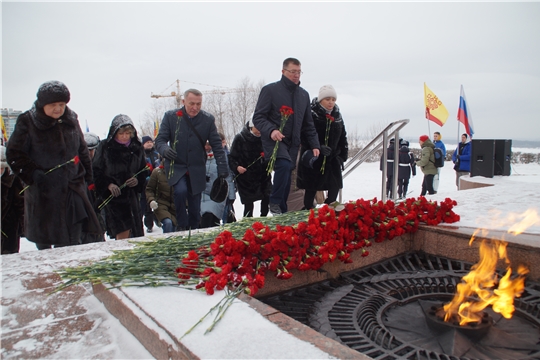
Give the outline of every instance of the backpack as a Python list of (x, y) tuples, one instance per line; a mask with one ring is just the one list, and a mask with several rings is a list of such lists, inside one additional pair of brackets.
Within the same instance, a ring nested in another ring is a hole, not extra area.
[(434, 154), (435, 160), (434, 164), (436, 168), (440, 168), (444, 166), (444, 158), (442, 150), (439, 148), (434, 148)]

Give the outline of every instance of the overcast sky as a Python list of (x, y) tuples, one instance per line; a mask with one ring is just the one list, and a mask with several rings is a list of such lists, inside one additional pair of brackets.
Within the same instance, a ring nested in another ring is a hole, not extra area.
[[(215, 89), (210, 86), (234, 88), (244, 78), (267, 83), (280, 79), (282, 61), (288, 57), (297, 57), (302, 63), (301, 85), (315, 98), (321, 85), (331, 84), (336, 88), (340, 107), (348, 130), (363, 133), (374, 127), (401, 119), (411, 119), (401, 135), (411, 139), (428, 132), (441, 131), (445, 140), (455, 143), (458, 136), (457, 114), (461, 84), (465, 90), (477, 139), (517, 139), (540, 140), (540, 3), (379, 3), (351, 2), (342, 3), (302, 2), (133, 3), (28, 3), (3, 1), (2, 6), (2, 106), (24, 111), (32, 107), (39, 84), (52, 79), (64, 82), (71, 91), (70, 107), (78, 113), (83, 131), (87, 120), (91, 131), (104, 137), (113, 117), (120, 113), (128, 114), (137, 125), (154, 101), (149, 95), (173, 91), (169, 86), (180, 78), (182, 91), (192, 86), (204, 91)], [(428, 123), (424, 115), (423, 82), (442, 100), (450, 114), (447, 123), (441, 128), (433, 122)]]

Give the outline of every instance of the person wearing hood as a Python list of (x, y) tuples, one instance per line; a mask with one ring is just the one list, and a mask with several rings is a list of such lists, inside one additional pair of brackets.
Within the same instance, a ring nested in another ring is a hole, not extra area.
[(99, 233), (100, 229), (98, 220), (88, 198), (86, 182), (92, 183), (92, 171), (91, 160), (77, 116), (67, 105), (70, 100), (70, 93), (66, 85), (59, 81), (47, 81), (40, 86), (37, 93), (37, 99), (31, 109), (19, 115), (15, 128), (8, 143), (6, 152), (8, 163), (13, 171), (28, 187), (23, 191), (25, 204), (24, 229), (25, 237), (36, 244), (38, 250), (79, 244), (82, 231), (90, 233)]
[[(433, 142), (435, 146), (435, 148), (440, 148), (443, 154), (443, 159), (447, 158), (446, 157), (446, 148), (444, 143), (442, 140), (442, 136), (440, 132), (436, 131), (433, 135)], [(433, 186), (435, 191), (438, 191), (438, 189), (440, 178), (441, 168), (437, 168), (437, 173), (434, 177), (434, 182)]]
[[(100, 234), (93, 234), (87, 233), (83, 231), (81, 235), (81, 243), (86, 244), (96, 242), (105, 242), (104, 232), (105, 234), (105, 222), (104, 218), (101, 213), (99, 206), (103, 199), (96, 196), (95, 185), (93, 181), (91, 183), (87, 183), (88, 187), (87, 191), (88, 197), (93, 206), (93, 208), (100, 223), (101, 231), (100, 229)], [(92, 159), (94, 158), (97, 147), (99, 146), (100, 140), (99, 136), (91, 132), (84, 132), (84, 138), (86, 143), (89, 151), (90, 157)]]
[[(312, 209), (317, 191), (327, 190), (327, 196), (323, 203), (330, 204), (336, 201), (340, 190), (343, 186), (342, 171), (344, 162), (348, 159), (348, 143), (346, 130), (340, 110), (336, 103), (338, 94), (332, 85), (325, 85), (320, 88), (318, 96), (311, 101), (311, 111), (320, 146), (321, 155), (312, 162), (310, 167), (304, 160), (298, 168), (297, 187), (305, 189), (304, 202), (304, 209)], [(308, 139), (302, 136), (301, 154), (307, 151), (309, 156), (311, 152)]]
[(106, 199), (113, 195), (112, 200), (101, 208), (105, 211), (106, 232), (110, 238), (119, 240), (129, 238), (139, 237), (144, 235), (140, 205), (140, 194), (145, 188), (145, 182), (150, 170), (144, 170), (147, 165), (143, 148), (141, 143), (138, 139), (136, 130), (130, 117), (122, 113), (113, 118), (107, 138), (100, 142), (93, 160), (93, 167), (95, 175), (95, 184), (97, 193), (101, 198)]
[(425, 196), (427, 193), (431, 195), (438, 193), (433, 189), (433, 178), (437, 173), (437, 169), (435, 165), (435, 161), (434, 150), (435, 146), (426, 134), (419, 137), (419, 142), (422, 150), (420, 159), (416, 160), (416, 165), (420, 167), (424, 175), (422, 186), (421, 196)]
[(20, 239), (24, 222), (24, 197), (19, 193), (23, 189), (23, 185), (19, 177), (16, 176), (8, 165), (6, 157), (6, 148), (0, 145), (0, 157), (1, 195), (1, 254), (11, 254), (19, 252), (20, 244)]
[(251, 119), (234, 138), (231, 147), (229, 157), (229, 165), (231, 170), (235, 176), (234, 180), (240, 197), (241, 202), (244, 206), (243, 217), (253, 217), (254, 205), (254, 201), (261, 201), (260, 212), (260, 217), (266, 217), (269, 211), (269, 199), (272, 188), (271, 177), (266, 170), (267, 163), (265, 159), (261, 138), (261, 134)]
[[(144, 150), (146, 162), (147, 164), (151, 164), (152, 168), (150, 171), (151, 173), (154, 169), (159, 167), (161, 163), (161, 159), (159, 153), (155, 149), (154, 142), (150, 136), (142, 136), (142, 143)], [(144, 190), (141, 194), (141, 199), (140, 204), (141, 208), (141, 212), (143, 216), (143, 222), (147, 229), (147, 232), (151, 233), (153, 231), (154, 219), (154, 215), (148, 201), (146, 197), (146, 193)], [(145, 181), (145, 189), (150, 179), (149, 175)]]
[[(301, 133), (304, 137), (315, 157), (319, 156), (320, 146), (311, 113), (309, 93), (300, 86), (301, 66), (300, 61), (294, 58), (288, 58), (283, 61), (282, 74), (281, 80), (264, 86), (261, 90), (255, 109), (253, 119), (254, 126), (261, 132), (261, 138), (266, 160), (270, 160), (273, 154), (275, 146), (279, 142), (274, 168), (273, 186), (270, 198), (269, 208), (272, 215), (278, 215), (287, 212), (288, 208), (287, 203), (291, 185), (291, 177), (299, 151)], [(280, 110), (284, 106), (291, 108), (292, 112), (282, 128), (282, 116)]]
[(452, 155), (452, 160), (454, 164), (454, 169), (456, 172), (456, 184), (458, 191), (460, 188), (460, 177), (464, 175), (468, 175), (470, 172), (471, 155), (472, 151), (471, 147), (472, 147), (470, 138), (465, 132), (461, 137), (461, 141), (456, 149)]

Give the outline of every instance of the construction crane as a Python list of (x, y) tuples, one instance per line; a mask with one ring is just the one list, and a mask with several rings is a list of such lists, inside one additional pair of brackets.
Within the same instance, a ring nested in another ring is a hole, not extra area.
[[(170, 85), (167, 89), (174, 85), (176, 82), (176, 91), (172, 91), (171, 93), (167, 95), (155, 94), (151, 93), (151, 98), (155, 98), (157, 99), (167, 97), (174, 97), (178, 108), (182, 107), (182, 94), (180, 88), (180, 80), (177, 79), (174, 83)], [(253, 89), (229, 88), (223, 87), (218, 87), (215, 90), (201, 91), (204, 94), (219, 94), (223, 95), (229, 93), (238, 93), (246, 91), (247, 92), (255, 92), (255, 90)], [(194, 84), (204, 85), (207, 86), (215, 87), (217, 86), (207, 84), (197, 83), (193, 83)], [(187, 80), (182, 82), (192, 83)]]

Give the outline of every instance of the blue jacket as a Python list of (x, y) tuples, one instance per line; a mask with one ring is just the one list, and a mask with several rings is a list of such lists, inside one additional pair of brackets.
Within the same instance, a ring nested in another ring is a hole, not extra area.
[(261, 133), (261, 138), (265, 155), (265, 159), (269, 160), (273, 152), (276, 142), (269, 137), (274, 130), (279, 130), (281, 123), (280, 107), (284, 106), (288, 106), (292, 108), (294, 113), (289, 118), (286, 123), (282, 132), (285, 137), (278, 148), (277, 158), (285, 158), (295, 163), (300, 146), (300, 135), (302, 134), (310, 145), (311, 149), (320, 149), (318, 137), (312, 118), (310, 100), (308, 92), (284, 76), (282, 76), (281, 80), (267, 85), (262, 88), (254, 111), (253, 120), (254, 125)]
[(471, 150), (472, 145), (470, 141), (468, 141), (464, 144), (460, 143), (454, 152), (452, 156), (452, 161), (456, 164), (458, 154), (460, 155), (459, 162), (459, 167), (454, 170), (459, 171), (470, 172), (470, 168), (471, 156), (472, 148)]
[(446, 157), (446, 148), (444, 143), (440, 140), (435, 140), (437, 141), (433, 141), (435, 148), (439, 148), (441, 149), (443, 153), (443, 157)]
[[(174, 171), (172, 175), (169, 179), (169, 185), (174, 186), (188, 171), (192, 193), (195, 195), (201, 193), (205, 188), (206, 165), (205, 167), (206, 152), (204, 146), (186, 122), (191, 121), (194, 127), (202, 138), (203, 142), (208, 141), (211, 146), (216, 159), (219, 173), (229, 173), (226, 155), (222, 146), (222, 142), (216, 128), (214, 116), (202, 110), (192, 119), (188, 118), (184, 106), (180, 109), (170, 110), (165, 113), (160, 127), (158, 135), (155, 140), (156, 149), (162, 156), (167, 148), (173, 145), (177, 132), (177, 140), (176, 147), (177, 157), (174, 162)], [(164, 168), (167, 175), (169, 176), (170, 160), (164, 159)], [(177, 110), (182, 110), (184, 114), (179, 120), (177, 115)], [(176, 130), (179, 124), (178, 133)]]

